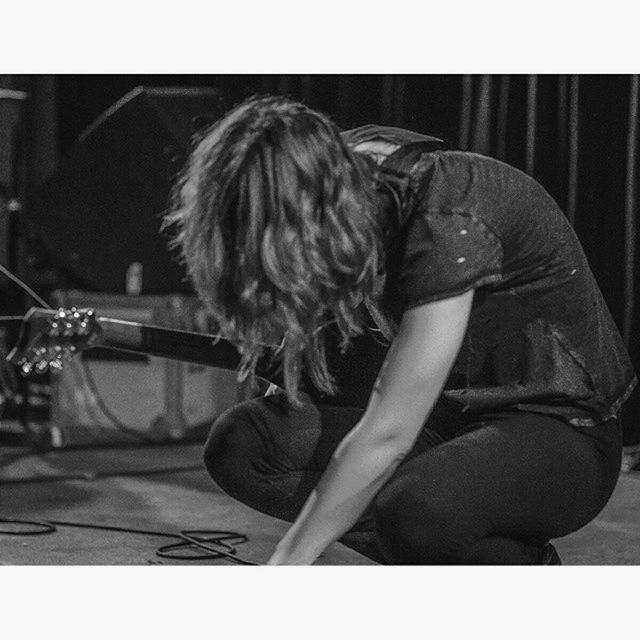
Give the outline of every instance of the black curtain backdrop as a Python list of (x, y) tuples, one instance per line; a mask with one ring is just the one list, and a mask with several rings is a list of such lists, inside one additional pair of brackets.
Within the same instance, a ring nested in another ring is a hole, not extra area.
[[(640, 371), (640, 309), (633, 303), (639, 286), (637, 217), (638, 149), (638, 76), (498, 75), (205, 75), (187, 76), (95, 75), (79, 76), (55, 76), (57, 90), (58, 140), (62, 153), (95, 118), (135, 86), (199, 86), (220, 88), (230, 105), (256, 93), (287, 94), (331, 115), (343, 129), (371, 122), (399, 126), (443, 137), (452, 147), (492, 155), (526, 171), (544, 185), (563, 208), (575, 228), (614, 317), (630, 349), (636, 368)], [(627, 405), (625, 423), (627, 445), (640, 442), (640, 392), (636, 391)]]

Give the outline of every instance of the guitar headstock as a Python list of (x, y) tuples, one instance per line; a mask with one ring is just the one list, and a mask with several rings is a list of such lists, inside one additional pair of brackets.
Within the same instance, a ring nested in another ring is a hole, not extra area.
[(33, 307), (29, 310), (23, 320), (17, 344), (7, 357), (8, 360), (19, 367), (22, 374), (27, 375), (34, 371), (43, 374), (49, 370), (55, 373), (62, 371), (64, 361), (71, 359), (76, 353), (100, 344), (100, 327), (93, 309), (79, 309), (75, 308), (52, 310)]

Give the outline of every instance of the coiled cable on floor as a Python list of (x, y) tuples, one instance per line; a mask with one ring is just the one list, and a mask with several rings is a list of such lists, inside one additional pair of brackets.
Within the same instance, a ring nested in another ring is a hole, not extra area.
[[(56, 533), (58, 527), (65, 527), (118, 532), (157, 537), (172, 538), (174, 542), (156, 549), (156, 555), (162, 558), (191, 561), (196, 560), (224, 559), (245, 565), (257, 566), (257, 564), (244, 559), (238, 556), (236, 545), (249, 541), (247, 536), (236, 532), (216, 530), (185, 530), (178, 533), (173, 533), (105, 525), (101, 525), (55, 520), (26, 520), (0, 517), (0, 523), (10, 525), (19, 525), (26, 528), (18, 530), (12, 528), (0, 529), (0, 535), (26, 536)], [(198, 550), (188, 554), (189, 550)]]

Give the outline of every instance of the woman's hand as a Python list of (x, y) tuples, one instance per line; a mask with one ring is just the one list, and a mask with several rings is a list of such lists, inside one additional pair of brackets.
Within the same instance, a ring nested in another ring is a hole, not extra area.
[(286, 550), (283, 549), (278, 546), (266, 564), (269, 565), (312, 565), (317, 554), (307, 553), (306, 555), (299, 550), (296, 556)]

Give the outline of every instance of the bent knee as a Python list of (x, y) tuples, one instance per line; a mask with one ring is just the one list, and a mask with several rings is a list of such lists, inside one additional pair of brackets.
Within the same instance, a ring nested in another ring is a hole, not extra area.
[(225, 411), (214, 421), (204, 448), (204, 463), (207, 470), (216, 483), (223, 489), (229, 493), (233, 493), (233, 486), (246, 474), (247, 468), (264, 454), (264, 442), (258, 432), (256, 418), (249, 401), (232, 407)]
[(477, 534), (475, 523), (469, 513), (462, 513), (451, 496), (409, 482), (405, 477), (390, 482), (379, 494), (374, 503), (374, 515), (377, 540), (381, 552), (389, 564), (456, 564), (460, 558), (464, 557), (466, 549), (471, 545)]

